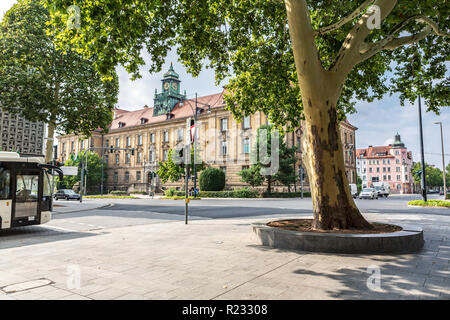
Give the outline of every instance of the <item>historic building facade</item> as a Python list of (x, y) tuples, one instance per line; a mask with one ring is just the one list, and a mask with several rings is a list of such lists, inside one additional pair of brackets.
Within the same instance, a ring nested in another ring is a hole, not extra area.
[[(84, 139), (74, 135), (58, 136), (58, 157), (61, 162), (67, 160), (71, 154), (75, 155), (89, 147), (99, 148), (103, 146), (106, 150), (103, 155), (108, 168), (106, 186), (107, 190), (147, 191), (152, 190), (160, 191), (170, 187), (184, 188), (184, 181), (163, 184), (154, 174), (158, 168), (158, 162), (167, 160), (169, 149), (180, 148), (185, 142), (194, 118), (195, 107), (197, 102), (197, 143), (198, 157), (208, 165), (223, 170), (226, 175), (226, 188), (231, 189), (246, 186), (240, 179), (238, 172), (250, 166), (250, 152), (256, 139), (257, 129), (262, 125), (267, 124), (267, 118), (261, 111), (245, 118), (240, 122), (236, 121), (230, 112), (226, 110), (222, 92), (193, 99), (185, 99), (186, 95), (180, 95), (180, 79), (171, 66), (170, 71), (163, 76), (161, 93), (155, 92), (154, 108), (147, 107), (133, 111), (115, 109), (114, 117), (107, 134), (96, 130), (90, 138)], [(341, 124), (341, 133), (344, 146), (344, 155), (349, 183), (356, 183), (356, 159), (354, 149), (356, 128), (344, 120)], [(301, 128), (285, 135), (287, 146), (297, 146), (295, 170), (298, 177), (300, 170), (302, 153), (300, 149)], [(287, 187), (274, 185), (274, 190), (287, 190)], [(291, 189), (297, 189), (300, 184), (299, 180)], [(110, 151), (111, 146), (114, 148), (127, 149)], [(101, 155), (101, 149), (93, 150)], [(307, 181), (303, 182), (307, 189)]]
[(44, 155), (44, 144), (45, 124), (41, 122), (32, 122), (25, 119), (19, 115), (6, 112), (0, 109), (0, 121), (1, 143), (1, 151), (8, 151), (17, 152), (23, 155)]
[(384, 182), (389, 183), (391, 193), (404, 194), (414, 193), (414, 182), (411, 170), (413, 165), (412, 152), (408, 151), (401, 139), (400, 135), (397, 133), (394, 143), (387, 146), (379, 146), (375, 147), (371, 146), (365, 149), (357, 149), (357, 160), (356, 158), (357, 173), (362, 181), (362, 187), (369, 187), (373, 186), (373, 182)]

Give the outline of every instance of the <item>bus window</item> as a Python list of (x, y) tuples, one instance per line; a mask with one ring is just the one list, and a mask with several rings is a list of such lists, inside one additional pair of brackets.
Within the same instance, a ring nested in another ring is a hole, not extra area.
[(38, 195), (39, 175), (38, 173), (34, 174), (30, 173), (24, 174), (16, 174), (16, 187), (15, 210), (15, 217), (22, 217), (33, 216), (37, 214), (38, 204)]
[(0, 168), (0, 200), (4, 200), (11, 199), (10, 188), (10, 177), (9, 170), (5, 168)]
[(44, 198), (46, 196), (51, 196), (51, 184), (48, 173), (45, 170), (43, 177), (44, 177), (43, 194)]

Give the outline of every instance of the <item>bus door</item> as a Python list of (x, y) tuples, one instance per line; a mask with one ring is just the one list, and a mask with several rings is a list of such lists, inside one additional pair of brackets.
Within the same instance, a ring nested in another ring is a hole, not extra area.
[(12, 222), (12, 227), (17, 226), (35, 224), (39, 223), (40, 219), (40, 200), (42, 197), (42, 171), (38, 169), (28, 169), (22, 168), (14, 171), (14, 188)]

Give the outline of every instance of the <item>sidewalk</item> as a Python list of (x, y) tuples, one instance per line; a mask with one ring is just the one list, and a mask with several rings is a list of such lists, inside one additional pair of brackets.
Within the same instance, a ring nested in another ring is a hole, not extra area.
[[(257, 245), (250, 224), (261, 219), (255, 218), (208, 220), (191, 220), (188, 225), (178, 221), (111, 229), (104, 229), (98, 232), (64, 232), (55, 231), (48, 237), (30, 245), (20, 244), (14, 247), (2, 246), (0, 241), (0, 299), (359, 299), (450, 299), (450, 217), (445, 215), (390, 214), (366, 214), (368, 219), (418, 225), (425, 229), (425, 250), (417, 254), (391, 255), (354, 255), (295, 252), (268, 248)], [(367, 286), (374, 268), (380, 271), (381, 280), (379, 289), (372, 290)], [(23, 282), (48, 278), (48, 284), (33, 288), (36, 284)], [(7, 286), (20, 283), (23, 290), (7, 293)]]

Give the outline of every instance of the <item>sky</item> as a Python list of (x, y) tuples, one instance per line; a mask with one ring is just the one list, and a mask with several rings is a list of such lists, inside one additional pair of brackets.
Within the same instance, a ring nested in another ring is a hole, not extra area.
[[(408, 104), (401, 108), (398, 95), (387, 96), (381, 100), (370, 103), (359, 100), (356, 105), (357, 113), (348, 116), (349, 122), (358, 128), (356, 132), (356, 148), (366, 148), (370, 145), (375, 146), (387, 145), (393, 142), (397, 131), (408, 149), (413, 152), (413, 161), (420, 161), (420, 146), (419, 125), (417, 101), (414, 105)], [(181, 84), (181, 91), (186, 90), (189, 99), (197, 93), (201, 96), (220, 92), (226, 83), (215, 84), (214, 71), (209, 69), (202, 71), (198, 77), (194, 78), (186, 72), (185, 67), (179, 62), (175, 52), (171, 52), (168, 56), (161, 72), (156, 74), (149, 74), (148, 69), (144, 65), (141, 69), (142, 78), (131, 82), (131, 77), (121, 66), (117, 69), (119, 77), (119, 88), (118, 107), (128, 110), (141, 109), (144, 105), (153, 106), (155, 88), (160, 92), (162, 76), (169, 68), (172, 62), (175, 70), (180, 76)], [(444, 145), (446, 156), (446, 164), (450, 163), (450, 107), (442, 108), (439, 116), (432, 113), (426, 113), (424, 103), (422, 103), (422, 113), (425, 161), (442, 169), (440, 127), (433, 122), (441, 121), (443, 125)], [(0, 21), (5, 12), (11, 7), (15, 0), (0, 0)], [(147, 63), (150, 58), (146, 57)]]

